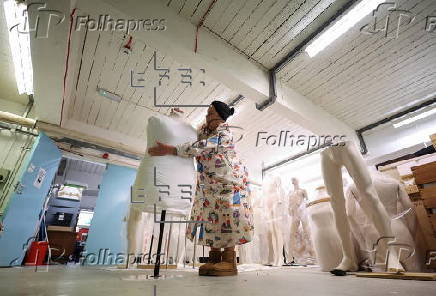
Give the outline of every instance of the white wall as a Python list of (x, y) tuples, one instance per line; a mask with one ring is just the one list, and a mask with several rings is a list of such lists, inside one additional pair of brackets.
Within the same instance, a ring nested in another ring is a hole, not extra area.
[(392, 124), (390, 123), (371, 131), (363, 134), (368, 148), (369, 153), (367, 157), (371, 159), (375, 158), (417, 145), (418, 145), (416, 150), (426, 147), (424, 143), (430, 142), (430, 135), (436, 133), (436, 114), (425, 119), (423, 119), (409, 125), (403, 126), (399, 128), (394, 128)]
[(304, 157), (296, 161), (288, 163), (282, 166), (272, 170), (268, 171), (264, 178), (265, 179), (271, 175), (275, 175), (280, 177), (282, 182), (283, 187), (287, 193), (292, 189), (291, 180), (292, 176), (296, 178), (300, 181), (300, 187), (307, 190), (309, 200), (313, 200), (316, 199), (315, 193), (315, 189), (319, 186), (323, 185), (323, 180), (321, 170), (320, 156), (319, 153), (314, 153), (314, 154)]

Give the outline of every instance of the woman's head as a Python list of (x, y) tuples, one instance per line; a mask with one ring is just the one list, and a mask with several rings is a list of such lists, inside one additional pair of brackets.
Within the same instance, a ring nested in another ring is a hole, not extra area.
[(224, 122), (232, 115), (234, 114), (234, 108), (230, 108), (226, 103), (219, 101), (213, 101), (209, 107), (208, 110), (206, 117), (206, 122), (209, 127), (211, 127), (211, 125), (215, 128), (219, 123)]

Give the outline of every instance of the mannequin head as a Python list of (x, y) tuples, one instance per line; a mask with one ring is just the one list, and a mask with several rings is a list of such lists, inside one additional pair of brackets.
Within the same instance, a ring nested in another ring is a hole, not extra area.
[(299, 180), (297, 178), (293, 177), (291, 179), (292, 185), (293, 183), (294, 190), (299, 189)]

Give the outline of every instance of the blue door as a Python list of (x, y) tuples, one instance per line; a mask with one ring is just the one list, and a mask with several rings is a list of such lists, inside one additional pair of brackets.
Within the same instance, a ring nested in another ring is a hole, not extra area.
[(25, 254), (25, 251), (30, 243), (39, 225), (40, 215), (42, 211), (45, 200), (58, 167), (62, 156), (59, 150), (52, 140), (43, 133), (40, 133), (33, 146), (27, 161), (23, 164), (24, 168), (19, 186), (10, 199), (3, 222), (4, 226), (4, 231), (0, 236), (0, 266), (20, 265)]
[(127, 236), (126, 223), (125, 219), (128, 214), (130, 199), (130, 189), (135, 180), (136, 170), (131, 168), (108, 164), (105, 172), (103, 178), (93, 217), (90, 228), (86, 245), (86, 252), (84, 255), (84, 264), (90, 265), (101, 264), (119, 264), (123, 263), (125, 257), (116, 255), (122, 254), (126, 256), (127, 244)]

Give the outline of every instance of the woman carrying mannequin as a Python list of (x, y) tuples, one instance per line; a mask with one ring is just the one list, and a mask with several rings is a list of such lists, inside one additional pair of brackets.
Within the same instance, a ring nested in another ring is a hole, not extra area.
[(197, 226), (200, 226), (199, 244), (211, 247), (209, 262), (199, 267), (199, 275), (222, 276), (237, 275), (235, 246), (246, 243), (251, 241), (254, 227), (253, 226), (252, 210), (249, 199), (248, 178), (247, 170), (238, 157), (235, 148), (233, 136), (229, 126), (225, 123), (228, 117), (234, 114), (234, 109), (220, 101), (213, 101), (208, 109), (205, 125), (200, 129), (197, 142), (173, 146), (158, 142), (147, 151), (152, 156), (175, 155), (182, 157), (195, 157), (197, 164), (197, 186), (190, 220), (200, 222), (188, 224), (187, 235), (191, 241), (196, 236)]

